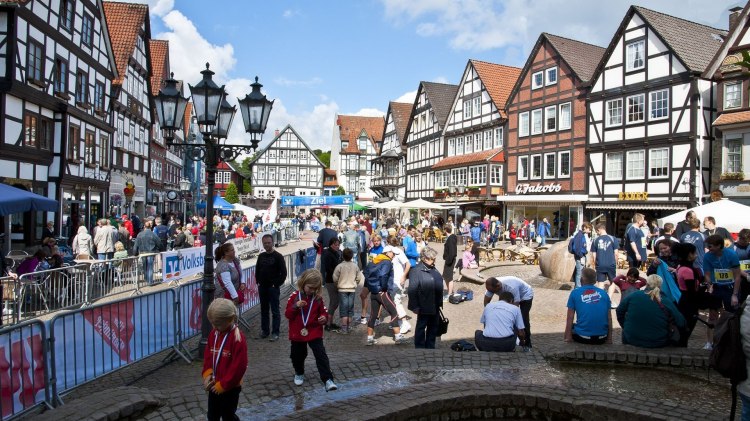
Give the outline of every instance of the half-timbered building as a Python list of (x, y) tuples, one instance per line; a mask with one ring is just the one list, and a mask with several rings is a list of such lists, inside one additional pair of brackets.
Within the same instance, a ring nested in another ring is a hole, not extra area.
[(712, 185), (722, 192), (723, 196), (750, 206), (750, 171), (750, 94), (750, 80), (747, 75), (747, 69), (737, 64), (744, 61), (742, 52), (750, 52), (750, 2), (743, 8), (738, 7), (730, 9), (729, 22), (730, 32), (727, 39), (704, 74), (705, 78), (713, 78), (718, 84), (717, 88), (718, 98), (718, 117), (713, 123), (714, 132), (716, 139), (712, 148)]
[[(167, 196), (169, 191), (179, 192), (179, 186), (176, 191), (171, 185), (167, 186), (165, 182), (167, 170), (167, 150), (165, 142), (158, 124), (158, 119), (152, 116), (152, 125), (149, 158), (149, 176), (147, 180), (147, 206), (152, 206), (158, 214), (167, 211), (173, 211), (178, 209), (166, 207), (170, 202)], [(152, 71), (150, 83), (150, 93), (152, 97), (158, 95), (159, 90), (164, 86), (163, 81), (169, 78), (169, 45), (167, 40), (148, 40), (151, 60)], [(155, 111), (155, 106), (150, 108)], [(172, 193), (173, 197), (177, 195)]]
[(254, 196), (264, 198), (286, 196), (321, 196), (323, 191), (323, 175), (325, 167), (301, 136), (288, 124), (284, 129), (280, 131), (264, 149), (256, 154), (249, 164), (251, 171), (251, 182)]
[(110, 184), (110, 194), (121, 194), (127, 182), (131, 181), (135, 187), (135, 194), (127, 210), (142, 215), (146, 213), (145, 205), (147, 201), (153, 201), (153, 197), (149, 198), (147, 192), (147, 178), (149, 170), (149, 149), (152, 114), (150, 104), (151, 63), (149, 38), (151, 37), (148, 5), (105, 1), (103, 7), (112, 42), (118, 73), (112, 81), (112, 122), (116, 129), (112, 152), (112, 176)]
[(215, 183), (215, 194), (224, 197), (229, 184), (232, 183), (238, 188), (238, 193), (241, 193), (242, 183), (244, 179), (236, 165), (230, 162), (226, 162), (222, 161), (217, 165), (217, 169)]
[(406, 162), (406, 149), (404, 142), (406, 132), (413, 104), (409, 103), (390, 102), (386, 118), (382, 144), (380, 148), (380, 155), (372, 160), (374, 175), (372, 181), (371, 189), (383, 200), (389, 199), (404, 200), (406, 192), (405, 174)]
[[(501, 209), (496, 197), (504, 194), (503, 182), (504, 176), (504, 131), (507, 120), (506, 105), (509, 96), (521, 72), (520, 68), (474, 60), (469, 60), (463, 74), (443, 131), (445, 142), (445, 157), (431, 167), (434, 172), (436, 194), (441, 195), (443, 201), (455, 202), (462, 208), (464, 216), (479, 219), (482, 215), (489, 214), (502, 217)], [(466, 188), (463, 195), (457, 197), (450, 194), (450, 186), (462, 186)]]
[(374, 117), (343, 115), (337, 115), (334, 125), (331, 153), (331, 169), (336, 170), (338, 183), (343, 186), (347, 194), (353, 195), (360, 201), (366, 202), (373, 201), (376, 196), (371, 189), (371, 183), (374, 173), (372, 160), (378, 156), (384, 130), (385, 122), (383, 117)]
[(102, 215), (107, 202), (111, 164), (110, 151), (113, 128), (110, 123), (108, 94), (113, 77), (117, 77), (111, 45), (101, 11), (102, 1), (53, 0), (49, 1), (28, 0), (0, 2), (0, 106), (3, 112), (0, 121), (0, 181), (58, 200), (61, 205), (60, 212), (46, 214), (38, 212), (12, 216), (10, 222), (11, 238), (29, 245), (40, 239), (42, 228), (48, 219), (55, 222), (56, 230), (67, 237), (83, 223), (89, 224), (93, 219)]
[(551, 225), (551, 238), (566, 238), (581, 222), (584, 203), (587, 199), (585, 158), (586, 138), (586, 103), (587, 85), (603, 56), (604, 48), (542, 32), (533, 48), (508, 100), (508, 125), (505, 149), (507, 167), (506, 194), (497, 198), (505, 204), (505, 221), (540, 220), (547, 218)]
[(642, 211), (650, 219), (701, 203), (709, 195), (712, 132), (710, 126), (716, 114), (716, 91), (714, 82), (701, 76), (720, 47), (728, 32), (633, 5), (628, 11), (607, 49), (594, 75), (588, 103), (588, 183), (589, 199), (586, 205), (588, 218), (605, 218), (610, 225), (610, 232), (621, 235), (634, 212)]
[(333, 196), (339, 185), (337, 180), (336, 171), (331, 169), (324, 169), (323, 194), (325, 196)]
[(407, 151), (406, 162), (406, 199), (410, 201), (422, 198), (431, 201), (440, 200), (440, 195), (436, 194), (433, 165), (442, 159), (445, 153), (445, 145), (443, 141), (443, 131), (458, 90), (458, 85), (421, 81), (419, 85), (409, 119), (404, 142)]

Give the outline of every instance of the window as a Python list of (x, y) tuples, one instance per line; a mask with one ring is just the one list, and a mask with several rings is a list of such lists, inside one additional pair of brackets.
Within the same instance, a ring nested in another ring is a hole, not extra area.
[(471, 117), (471, 109), (472, 103), (471, 105), (471, 100), (465, 100), (463, 103), (463, 115), (464, 119), (470, 119)]
[(342, 150), (347, 150), (348, 148), (348, 141), (344, 141), (343, 143), (342, 141)]
[(571, 154), (569, 151), (558, 152), (558, 178), (566, 178), (570, 176), (571, 164), (570, 160)]
[(93, 42), (94, 21), (92, 17), (84, 12), (83, 16), (82, 33), (81, 31), (82, 42), (84, 45), (91, 46)]
[(73, 0), (62, 0), (61, 3), (60, 15), (61, 23), (62, 27), (72, 31), (73, 28), (75, 12), (75, 5)]
[(542, 159), (541, 155), (531, 155), (531, 179), (540, 179), (542, 174)]
[(96, 158), (95, 154), (96, 150), (95, 133), (87, 131), (85, 135), (85, 153), (84, 160), (86, 164), (92, 165), (96, 162)]
[(80, 136), (80, 127), (71, 126), (69, 127), (68, 146), (68, 157), (70, 160), (77, 161), (80, 159), (80, 152), (79, 148)]
[(531, 115), (532, 122), (531, 125), (531, 134), (534, 135), (542, 133), (542, 125), (543, 127), (542, 118), (542, 109), (535, 109), (537, 110), (532, 110)]
[(641, 94), (633, 96), (627, 98), (628, 111), (627, 116), (627, 123), (633, 123), (643, 121), (645, 116), (644, 110), (645, 94)]
[(67, 85), (68, 65), (66, 61), (58, 57), (55, 61), (55, 71), (54, 92), (63, 94), (67, 93)]
[(645, 177), (645, 151), (641, 150), (637, 151), (628, 151), (627, 154), (626, 168), (627, 170), (626, 175), (626, 179), (641, 179)]
[(559, 106), (559, 119), (558, 126), (559, 130), (566, 130), (571, 128), (571, 103), (566, 103)]
[(543, 86), (544, 78), (544, 74), (543, 70), (538, 72), (532, 74), (532, 82), (531, 80), (532, 85), (532, 89), (537, 89), (542, 87)]
[(297, 172), (293, 171), (292, 170), (289, 174), (289, 180), (293, 182), (296, 182), (297, 176)]
[(622, 180), (622, 170), (623, 164), (622, 160), (623, 156), (622, 151), (617, 153), (607, 153), (605, 157), (606, 163), (606, 167), (605, 180)]
[(494, 138), (494, 143), (492, 147), (493, 148), (499, 148), (503, 146), (503, 127), (497, 127), (496, 129), (495, 127)]
[(78, 71), (76, 77), (76, 102), (80, 104), (88, 104), (87, 85), (87, 75), (82, 71)]
[(456, 141), (456, 155), (463, 155), (464, 153), (464, 137), (458, 137)]
[(650, 149), (649, 156), (649, 173), (650, 177), (654, 178), (661, 177), (668, 177), (669, 159), (669, 148)]
[(626, 47), (627, 54), (626, 61), (626, 71), (631, 71), (638, 70), (644, 68), (645, 62), (644, 58), (645, 56), (645, 40), (641, 40), (630, 43)]
[(544, 155), (544, 178), (555, 178), (556, 174), (555, 169), (555, 165), (556, 153), (548, 153)]
[(548, 85), (553, 85), (557, 83), (557, 67), (553, 67), (553, 68), (546, 69), (545, 73), (546, 75), (546, 80), (545, 84)]
[(743, 172), (742, 165), (742, 140), (726, 140), (727, 157), (726, 172), (733, 173)]
[(37, 140), (38, 118), (36, 115), (27, 114), (24, 118), (24, 146), (34, 147), (38, 146)]
[(101, 112), (105, 112), (105, 87), (104, 83), (97, 81), (95, 85), (94, 98), (94, 106), (96, 111)]
[(555, 106), (545, 107), (545, 118), (546, 122), (545, 127), (545, 132), (551, 132), (556, 130), (557, 126), (557, 107)]
[[(224, 173), (224, 184), (228, 184), (231, 183), (231, 172), (228, 171)], [(283, 179), (282, 177), (281, 179)]]
[(606, 102), (606, 109), (607, 113), (606, 118), (606, 127), (618, 126), (622, 124), (623, 99), (614, 99)]
[(29, 40), (27, 55), (27, 80), (31, 82), (44, 83), (44, 59), (43, 47), (37, 42)]
[(469, 186), (479, 186), (481, 187), (486, 185), (486, 165), (480, 166), (474, 166), (469, 168)]
[(474, 136), (474, 151), (477, 152), (482, 150), (482, 133), (475, 133)]
[(482, 108), (481, 100), (481, 96), (478, 96), (473, 98), (473, 116), (476, 117), (481, 115), (481, 106)]
[(529, 175), (529, 156), (519, 156), (518, 159), (518, 180), (524, 180), (528, 179)]
[[(287, 172), (285, 167), (281, 167), (280, 169), (279, 167), (279, 180), (284, 181), (288, 180), (287, 179)], [(229, 174), (228, 172), (227, 174)]]
[(494, 186), (502, 186), (502, 180), (503, 170), (502, 172), (503, 166), (499, 165), (491, 164), (490, 167), (490, 184)]
[(465, 148), (465, 153), (469, 154), (470, 153), (474, 152), (474, 144), (472, 140), (472, 135), (468, 135), (467, 137), (466, 135)]
[(519, 114), (518, 127), (519, 133), (519, 137), (529, 136), (529, 114), (528, 112), (524, 112)]
[(654, 120), (666, 118), (668, 117), (669, 102), (669, 90), (667, 89), (656, 91), (650, 93), (650, 104), (649, 108), (650, 112), (650, 119)]
[[(269, 167), (268, 170), (268, 179), (271, 181), (275, 181), (276, 179), (276, 167)], [(301, 177), (302, 179), (302, 174)]]
[(435, 187), (438, 188), (445, 188), (449, 186), (448, 177), (449, 177), (449, 173), (446, 169), (445, 171), (440, 171), (436, 173)]
[(467, 186), (467, 168), (461, 168), (459, 169), (451, 169), (451, 183), (456, 186)]
[[(109, 143), (109, 135), (101, 135), (99, 145), (99, 154), (98, 161), (101, 167), (105, 168), (109, 168), (109, 150), (110, 152)], [(161, 163), (159, 163), (158, 174), (158, 178), (161, 179)], [(157, 163), (159, 161), (154, 161)]]
[(361, 153), (366, 153), (367, 151), (367, 145), (368, 139), (365, 137), (361, 137), (359, 140), (359, 149)]
[(487, 150), (492, 149), (493, 145), (492, 138), (493, 134), (493, 130), (488, 130), (484, 132), (483, 150)]
[(741, 106), (742, 94), (741, 83), (725, 84), (724, 93), (724, 108), (736, 108)]
[(52, 120), (47, 119), (43, 117), (40, 117), (37, 135), (40, 149), (49, 150), (51, 149), (54, 141), (54, 125)]
[(455, 154), (455, 143), (456, 139), (449, 139), (448, 142), (448, 156), (454, 156)]

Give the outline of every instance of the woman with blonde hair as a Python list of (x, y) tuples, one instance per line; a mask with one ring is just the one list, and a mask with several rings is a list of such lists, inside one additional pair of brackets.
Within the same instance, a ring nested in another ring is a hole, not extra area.
[(674, 345), (679, 339), (673, 337), (673, 328), (681, 332), (685, 328), (686, 322), (683, 316), (677, 308), (674, 302), (662, 293), (662, 278), (656, 274), (648, 276), (646, 289), (636, 291), (623, 298), (616, 311), (618, 321), (622, 329), (622, 343), (647, 348), (656, 348)]
[(86, 256), (90, 259), (93, 255), (93, 240), (86, 227), (81, 225), (78, 229), (77, 234), (74, 238), (72, 244), (73, 251), (74, 255)]

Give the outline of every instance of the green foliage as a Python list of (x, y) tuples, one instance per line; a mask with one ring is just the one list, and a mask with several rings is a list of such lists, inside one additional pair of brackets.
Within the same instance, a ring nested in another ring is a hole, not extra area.
[(329, 151), (324, 152), (318, 149), (314, 150), (315, 154), (325, 166), (326, 168), (330, 168), (330, 160), (331, 152)]
[(228, 202), (232, 204), (239, 203), (240, 201), (238, 193), (238, 189), (236, 185), (232, 182), (230, 182), (226, 190), (224, 199)]
[(252, 187), (249, 181), (247, 180), (243, 180), (243, 192), (246, 194), (252, 194)]
[(339, 185), (335, 191), (334, 190), (334, 195), (338, 196), (339, 195), (345, 195), (346, 193), (344, 187)]

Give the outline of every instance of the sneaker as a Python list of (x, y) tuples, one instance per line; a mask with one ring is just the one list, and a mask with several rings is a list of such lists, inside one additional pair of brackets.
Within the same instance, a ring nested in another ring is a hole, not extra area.
[(382, 323), (380, 319), (376, 319), (374, 325), (374, 326), (378, 326)]
[(342, 334), (343, 335), (348, 335), (350, 332), (350, 328), (347, 326), (345, 326), (341, 328), (341, 329), (338, 333)]
[(449, 300), (449, 295), (447, 294), (445, 295), (443, 295), (443, 302), (448, 302)]
[(397, 344), (403, 344), (407, 342), (409, 340), (403, 334), (399, 334), (394, 337), (394, 342)]
[(367, 340), (366, 345), (368, 346), (372, 346), (378, 343), (378, 341), (373, 337), (368, 337)]
[(706, 343), (703, 348), (705, 350), (709, 350), (709, 351), (713, 350), (713, 344), (710, 342), (706, 342)]
[(294, 384), (298, 386), (301, 386), (304, 382), (305, 378), (304, 375), (295, 375), (294, 378)]
[(328, 379), (325, 384), (325, 388), (326, 392), (333, 391), (337, 390), (338, 388), (336, 384), (334, 383), (332, 379)]
[(330, 327), (332, 331), (337, 331), (337, 332), (341, 330), (341, 326), (334, 323), (332, 323)]
[(360, 319), (359, 323), (363, 325), (366, 325), (368, 321), (367, 317), (360, 317)]
[(409, 332), (410, 331), (412, 327), (411, 324), (407, 321), (402, 319), (401, 323), (400, 332), (401, 334), (405, 334)]
[(277, 334), (272, 334), (269, 340), (270, 342), (274, 342), (279, 340), (279, 335)]
[(265, 339), (269, 337), (271, 335), (268, 333), (261, 333), (259, 337), (257, 338), (261, 339)]

